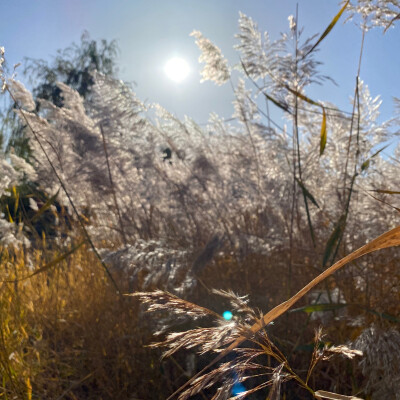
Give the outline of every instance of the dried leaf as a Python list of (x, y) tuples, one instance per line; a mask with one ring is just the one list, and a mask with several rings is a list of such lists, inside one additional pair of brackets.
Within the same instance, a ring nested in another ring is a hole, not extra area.
[(318, 390), (315, 394), (318, 399), (338, 400), (363, 400), (363, 399), (353, 396), (347, 396), (334, 393), (321, 390)]
[(301, 99), (312, 105), (313, 105), (324, 108), (323, 107), (320, 103), (319, 103), (313, 100), (301, 93), (293, 89), (286, 85), (287, 90)]
[(54, 194), (54, 195), (49, 198), (46, 202), (33, 217), (31, 221), (32, 223), (37, 221), (44, 212), (52, 206), (55, 202), (59, 193), (60, 189)]
[(327, 141), (327, 137), (326, 120), (326, 114), (325, 109), (326, 108), (322, 107), (323, 117), (321, 126), (320, 139), (320, 156), (322, 155), (325, 149)]
[(376, 152), (364, 162), (361, 166), (361, 171), (362, 171), (366, 170), (369, 166), (370, 164), (370, 160), (376, 156), (382, 151), (388, 147), (388, 145), (385, 146)]
[(386, 194), (399, 195), (400, 193), (400, 191), (394, 191), (388, 190), (379, 189), (375, 190), (370, 190), (378, 193)]
[(308, 52), (306, 55), (306, 56), (312, 52), (329, 33), (333, 28), (340, 18), (350, 1), (351, 0), (348, 0), (341, 9), (337, 15), (336, 15), (328, 26), (318, 40), (314, 45)]
[(320, 107), (322, 110), (322, 119), (320, 137), (321, 138), (320, 143), (320, 157), (323, 153), (326, 145), (327, 139), (326, 118), (326, 112), (324, 106), (320, 103), (317, 102), (313, 100), (301, 93), (293, 89), (286, 85), (287, 90), (289, 91), (301, 99), (312, 105)]
[(12, 189), (13, 195), (15, 200), (14, 207), (14, 212), (16, 213), (17, 209), (18, 211), (19, 199), (19, 192), (17, 192), (17, 190), (16, 186), (13, 186)]

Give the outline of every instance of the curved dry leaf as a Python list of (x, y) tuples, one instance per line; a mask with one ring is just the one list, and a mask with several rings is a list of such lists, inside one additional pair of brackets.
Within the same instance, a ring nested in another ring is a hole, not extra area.
[(363, 400), (363, 399), (353, 396), (347, 396), (334, 393), (321, 390), (318, 391), (314, 393), (318, 399), (337, 400)]

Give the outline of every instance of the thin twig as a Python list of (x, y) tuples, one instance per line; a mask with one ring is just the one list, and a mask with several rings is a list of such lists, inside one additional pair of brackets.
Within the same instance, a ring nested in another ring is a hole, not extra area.
[(127, 238), (124, 230), (124, 226), (123, 221), (121, 215), (120, 209), (118, 204), (116, 195), (115, 186), (113, 182), (111, 170), (110, 166), (108, 152), (105, 137), (103, 129), (101, 122), (99, 125), (101, 134), (102, 136), (103, 144), (106, 160), (110, 183), (114, 201), (114, 204), (116, 208), (119, 221), (121, 230), (121, 234), (125, 247), (127, 244)]

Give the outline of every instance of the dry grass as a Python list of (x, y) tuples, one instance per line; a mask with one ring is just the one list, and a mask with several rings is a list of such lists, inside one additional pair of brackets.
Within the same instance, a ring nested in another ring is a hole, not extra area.
[[(150, 341), (149, 327), (145, 320), (139, 321), (138, 304), (130, 299), (116, 296), (115, 291), (106, 278), (100, 273), (98, 261), (84, 246), (51, 270), (22, 281), (12, 281), (26, 276), (28, 269), (26, 262), (27, 255), (20, 250), (13, 254), (3, 250), (1, 261), (2, 281), (0, 294), (1, 308), (1, 328), (0, 365), (2, 380), (0, 391), (3, 398), (12, 399), (46, 398), (51, 399), (100, 399), (131, 398), (135, 392), (138, 398), (145, 398), (149, 392), (161, 393), (157, 353), (151, 353), (143, 346)], [(33, 255), (31, 266), (36, 269), (43, 266), (43, 260), (57, 257), (59, 252), (49, 250), (46, 253), (37, 250)], [(149, 377), (149, 381), (143, 382), (145, 376)]]
[[(353, 348), (343, 345), (356, 338), (372, 323), (383, 333), (395, 323), (399, 310), (396, 292), (383, 296), (388, 278), (394, 283), (397, 253), (389, 249), (359, 260), (374, 263), (372, 272), (377, 278), (370, 284), (368, 294), (351, 286), (346, 268), (339, 269), (346, 262), (357, 263), (355, 256), (398, 244), (399, 227), (374, 241), (324, 272), (321, 277), (309, 284), (308, 289), (326, 278), (331, 289), (339, 287), (348, 302), (345, 314), (333, 307), (321, 315), (327, 318), (323, 338), (319, 332), (312, 346), (312, 333), (322, 321), (303, 311), (301, 307), (271, 323), (305, 294), (305, 289), (291, 301), (278, 306), (286, 297), (287, 280), (280, 272), (280, 254), (270, 258), (248, 255), (241, 259), (216, 254), (199, 272), (200, 283), (185, 295), (190, 301), (160, 290), (128, 297), (117, 294), (95, 255), (84, 245), (64, 257), (74, 246), (56, 248), (43, 242), (43, 250), (1, 249), (1, 326), (0, 365), (3, 382), (0, 391), (4, 398), (129, 399), (166, 398), (211, 361), (216, 350), (225, 361), (197, 378), (181, 395), (182, 400), (197, 393), (204, 398), (210, 395), (213, 385), (222, 384), (215, 393), (222, 397), (231, 394), (240, 377), (248, 390), (247, 394), (257, 398), (257, 391), (271, 399), (277, 399), (285, 393), (286, 399), (314, 397), (316, 389), (337, 390), (341, 393), (357, 393), (363, 390), (376, 390), (377, 380), (366, 380), (363, 376), (373, 364), (377, 354), (390, 354), (391, 350), (381, 348), (373, 350), (359, 369), (357, 361), (331, 356), (337, 353), (352, 358)], [(296, 281), (294, 287), (300, 289), (316, 273), (303, 258), (304, 268), (291, 277)], [(160, 351), (148, 346), (154, 342), (153, 333), (158, 330), (169, 357), (160, 362)], [(125, 270), (111, 269), (115, 281), (127, 291), (129, 287)], [(137, 296), (150, 305), (149, 311), (157, 312), (157, 319), (149, 318), (136, 301)], [(183, 351), (186, 347), (190, 353), (197, 349), (204, 356), (196, 362)], [(234, 313), (234, 320), (225, 322), (220, 314), (228, 308)], [(240, 297), (234, 293), (251, 293), (250, 298)], [(273, 309), (263, 317), (258, 310)], [(192, 264), (203, 254), (200, 248)], [(210, 292), (210, 287), (219, 287), (220, 291)], [(300, 306), (311, 302), (302, 300)], [(384, 372), (384, 361), (379, 361)], [(329, 276), (337, 269), (337, 275)], [(228, 355), (231, 349), (236, 355)]]
[[(300, 45), (297, 25), (291, 20), (290, 37), (296, 48), (277, 63), (257, 65), (256, 53), (248, 51), (243, 62), (243, 77), (254, 83), (256, 71), (268, 70), (262, 77), (270, 82), (258, 92), (285, 112), (293, 127), (292, 137), (263, 125), (243, 82), (235, 90), (235, 125), (213, 122), (214, 135), (189, 120), (182, 122), (158, 106), (159, 119), (157, 125), (144, 116), (145, 107), (123, 83), (96, 73), (92, 104), (86, 105), (77, 93), (63, 84), (58, 85), (66, 102), (62, 108), (43, 102), (42, 117), (34, 112), (32, 95), (20, 85), (7, 87), (22, 119), (29, 129), (40, 176), (46, 187), (57, 188), (60, 203), (75, 214), (66, 225), (55, 225), (49, 242), (28, 225), (35, 248), (27, 249), (22, 244), (0, 249), (0, 397), (7, 399), (123, 399), (207, 398), (225, 400), (233, 396), (273, 400), (326, 398), (345, 399), (352, 395), (370, 398), (400, 398), (400, 359), (393, 347), (399, 343), (399, 254), (393, 247), (400, 245), (400, 227), (375, 237), (393, 225), (393, 215), (365, 193), (375, 187), (385, 205), (389, 191), (379, 185), (399, 182), (396, 163), (382, 158), (373, 146), (384, 141), (387, 127), (375, 128), (377, 104), (357, 76), (352, 116), (304, 96), (306, 85), (325, 81), (316, 68), (313, 51), (330, 31), (349, 2), (345, 1), (342, 9), (319, 39), (312, 38)], [(196, 32), (201, 47), (210, 53), (202, 58), (209, 65), (205, 71), (223, 84), (230, 74), (218, 48)], [(242, 48), (259, 42), (252, 20), (240, 14)], [(15, 208), (6, 207), (10, 222), (16, 221), (22, 199), (14, 186), (6, 198)], [(166, 145), (173, 157), (165, 163), (159, 153)], [(267, 50), (280, 56), (281, 44), (268, 44)], [(210, 68), (222, 65), (224, 74), (219, 77)], [(228, 309), (234, 317), (228, 322), (220, 316)], [(62, 221), (66, 214), (54, 211), (55, 220)], [(138, 297), (156, 317), (150, 319)], [(30, 224), (38, 215), (32, 212), (26, 220)], [(283, 75), (275, 78), (269, 67)], [(166, 347), (162, 360), (159, 347)]]

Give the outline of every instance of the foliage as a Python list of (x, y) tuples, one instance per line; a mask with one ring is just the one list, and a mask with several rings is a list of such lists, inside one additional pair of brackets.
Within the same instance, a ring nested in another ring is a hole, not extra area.
[[(103, 40), (99, 42), (91, 39), (88, 33), (84, 31), (79, 45), (74, 43), (63, 51), (59, 50), (52, 63), (43, 60), (25, 59), (24, 75), (29, 76), (34, 88), (31, 95), (20, 82), (14, 79), (10, 80), (9, 85), (13, 90), (16, 102), (22, 102), (29, 111), (40, 111), (40, 103), (38, 99), (47, 100), (58, 106), (62, 106), (61, 92), (56, 82), (64, 82), (76, 90), (86, 101), (90, 101), (91, 90), (94, 83), (91, 72), (96, 71), (112, 76), (116, 73), (116, 66), (115, 61), (118, 50), (116, 42)], [(32, 238), (45, 232), (53, 236), (54, 227), (48, 222), (56, 220), (52, 214), (46, 211), (41, 218), (32, 225), (30, 219), (32, 212), (27, 203), (38, 202), (45, 205), (48, 198), (39, 185), (33, 183), (31, 176), (26, 175), (15, 189), (18, 193), (18, 200), (3, 197), (0, 201), (0, 210), (6, 214), (12, 215), (12, 220), (22, 223), (28, 228), (28, 235)], [(17, 116), (14, 109), (16, 105), (12, 100), (10, 106), (3, 111), (2, 136), (8, 137), (6, 149), (7, 156), (16, 161), (17, 156), (22, 158), (32, 164), (35, 158), (32, 152), (29, 137), (26, 132), (27, 128), (26, 123)], [(10, 201), (15, 203), (12, 213), (8, 207)], [(16, 164), (21, 164), (25, 160), (19, 160)], [(56, 207), (61, 208), (58, 204), (54, 202)], [(25, 165), (24, 169), (30, 167)]]
[[(27, 58), (25, 62), (24, 75), (30, 77), (30, 81), (34, 86), (32, 92), (35, 99), (44, 99), (50, 101), (57, 106), (62, 106), (61, 92), (56, 82), (62, 82), (74, 89), (85, 99), (89, 98), (94, 83), (91, 73), (97, 71), (110, 76), (114, 76), (116, 72), (116, 59), (118, 48), (115, 41), (108, 42), (104, 40), (98, 42), (90, 38), (89, 32), (84, 32), (81, 37), (81, 41), (79, 45), (75, 43), (63, 50), (59, 50), (52, 62)], [(8, 151), (12, 148), (20, 156), (27, 159), (31, 156), (28, 139), (25, 133), (25, 124), (19, 119), (15, 119), (12, 110), (15, 106), (13, 103), (7, 111), (5, 117), (9, 119), (3, 129), (8, 137), (7, 147)], [(36, 103), (36, 108), (40, 109), (40, 103)]]

